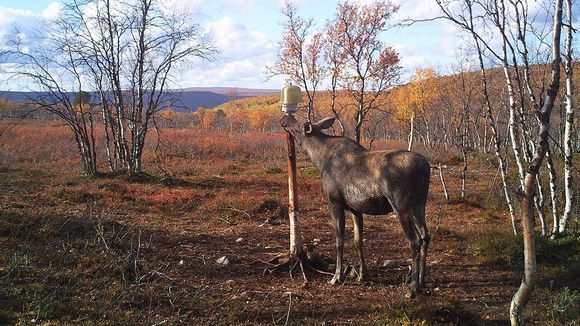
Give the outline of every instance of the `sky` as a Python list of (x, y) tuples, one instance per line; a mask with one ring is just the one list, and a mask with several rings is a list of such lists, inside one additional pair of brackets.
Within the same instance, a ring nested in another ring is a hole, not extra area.
[[(285, 78), (281, 76), (267, 79), (264, 73), (264, 67), (275, 62), (278, 43), (283, 32), (280, 24), (283, 18), (279, 11), (285, 0), (166, 0), (185, 6), (196, 12), (195, 16), (201, 26), (217, 46), (220, 52), (215, 61), (198, 63), (176, 73), (176, 86), (180, 88), (193, 87), (227, 87), (280, 89), (284, 84)], [(381, 39), (388, 45), (393, 47), (399, 52), (403, 69), (403, 79), (408, 78), (417, 67), (431, 66), (443, 72), (457, 62), (457, 45), (460, 39), (457, 31), (444, 22), (437, 21), (402, 27), (393, 27), (382, 34)], [(4, 40), (14, 23), (32, 29), (43, 18), (49, 18), (57, 15), (60, 7), (59, 2), (54, 0), (0, 0), (0, 43)], [(327, 19), (332, 18), (339, 1), (319, 0), (295, 0), (300, 16), (314, 19), (316, 29), (322, 29)], [(418, 0), (392, 0), (401, 6), (394, 20), (409, 18), (418, 19), (433, 16), (438, 11), (432, 1)], [(363, 2), (369, 2), (373, 0), (357, 0)], [(0, 85), (0, 89), (6, 89), (6, 86)]]

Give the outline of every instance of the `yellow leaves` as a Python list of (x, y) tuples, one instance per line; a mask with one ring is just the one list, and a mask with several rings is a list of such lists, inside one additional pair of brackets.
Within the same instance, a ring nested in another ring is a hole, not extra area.
[(176, 113), (171, 107), (163, 111), (159, 114), (160, 118), (168, 120), (174, 120), (175, 116), (176, 118)]
[(73, 108), (76, 114), (86, 114), (90, 112), (92, 110), (93, 106), (89, 104), (83, 103), (75, 103), (77, 104), (73, 104)]
[(262, 130), (270, 126), (271, 122), (278, 119), (277, 116), (281, 115), (278, 110), (264, 109), (260, 110), (246, 110), (249, 114), (250, 128), (255, 129), (260, 129)]
[(264, 101), (264, 98), (250, 99), (238, 100), (226, 103), (214, 109), (208, 109), (204, 108), (200, 109), (194, 113), (195, 120), (194, 124), (204, 130), (228, 128), (232, 130), (265, 130), (277, 127), (279, 118), (282, 114), (278, 102), (272, 103), (268, 100)]
[(214, 125), (216, 120), (216, 116), (213, 110), (204, 108), (202, 108), (197, 111), (194, 113), (196, 119), (203, 130), (211, 130)]
[(423, 115), (434, 110), (434, 105), (439, 95), (438, 86), (438, 76), (433, 68), (429, 67), (424, 68), (417, 68), (415, 73), (411, 78), (410, 83), (397, 89), (395, 96), (395, 102), (397, 106), (397, 119), (404, 121), (408, 121), (413, 115)]

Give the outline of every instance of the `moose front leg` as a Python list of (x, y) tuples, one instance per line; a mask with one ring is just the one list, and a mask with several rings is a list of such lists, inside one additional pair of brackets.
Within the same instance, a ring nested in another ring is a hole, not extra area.
[(331, 204), (330, 210), (333, 221), (335, 225), (336, 251), (336, 264), (335, 273), (332, 279), (331, 278), (330, 284), (337, 284), (343, 282), (342, 274), (342, 270), (344, 246), (344, 240), (345, 218), (344, 208), (340, 206)]
[(356, 249), (358, 253), (360, 267), (358, 275), (357, 281), (360, 282), (364, 281), (366, 277), (366, 269), (365, 262), (363, 254), (363, 213), (353, 213), (354, 235), (354, 244)]

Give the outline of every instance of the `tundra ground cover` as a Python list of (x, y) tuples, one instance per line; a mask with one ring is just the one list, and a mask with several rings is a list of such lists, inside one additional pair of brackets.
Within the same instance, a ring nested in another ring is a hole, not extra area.
[[(425, 153), (432, 159), (447, 164), (444, 171), (451, 198), (446, 204), (437, 174), (433, 173), (427, 217), (433, 237), (428, 260), (427, 295), (411, 301), (403, 298), (406, 287), (408, 246), (395, 216), (368, 217), (365, 221), (365, 252), (368, 259), (369, 281), (361, 285), (350, 279), (340, 287), (327, 284), (330, 276), (307, 272), (308, 284), (298, 272), (291, 277), (287, 272), (264, 274), (264, 260), (287, 249), (286, 188), (284, 134), (235, 134), (164, 128), (163, 145), (157, 148), (154, 137), (149, 141), (145, 158), (147, 175), (132, 179), (106, 173), (94, 179), (80, 176), (72, 139), (67, 139), (62, 125), (24, 121), (8, 129), (0, 140), (0, 324), (56, 323), (61, 324), (216, 324), (331, 324), (340, 323), (398, 325), (421, 324), (500, 325), (508, 323), (508, 304), (521, 276), (521, 240), (511, 235), (507, 210), (502, 204), (496, 165), (482, 157), (474, 156), (468, 174), (468, 198), (459, 199), (460, 169), (453, 153)], [(558, 242), (539, 241), (540, 284), (526, 313), (533, 324), (563, 325), (578, 322), (578, 267), (580, 263), (579, 240), (566, 237)], [(305, 243), (314, 245), (324, 256), (334, 256), (334, 234), (316, 171), (303, 156), (299, 156), (299, 196)], [(347, 220), (346, 260), (356, 262), (352, 241), (352, 224)], [(374, 143), (375, 148), (398, 147), (394, 142)], [(217, 264), (216, 259), (226, 256), (228, 265)], [(404, 262), (387, 266), (383, 267), (386, 260)]]

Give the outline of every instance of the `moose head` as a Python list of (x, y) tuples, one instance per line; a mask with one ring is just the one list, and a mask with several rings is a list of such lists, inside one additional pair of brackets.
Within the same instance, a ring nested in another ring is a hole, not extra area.
[(315, 123), (307, 122), (301, 125), (293, 116), (289, 115), (285, 115), (280, 121), (281, 126), (293, 136), (296, 140), (298, 144), (302, 147), (303, 141), (307, 138), (314, 136), (319, 136), (324, 135), (321, 131), (332, 127), (335, 121), (335, 117), (328, 117), (321, 120)]

